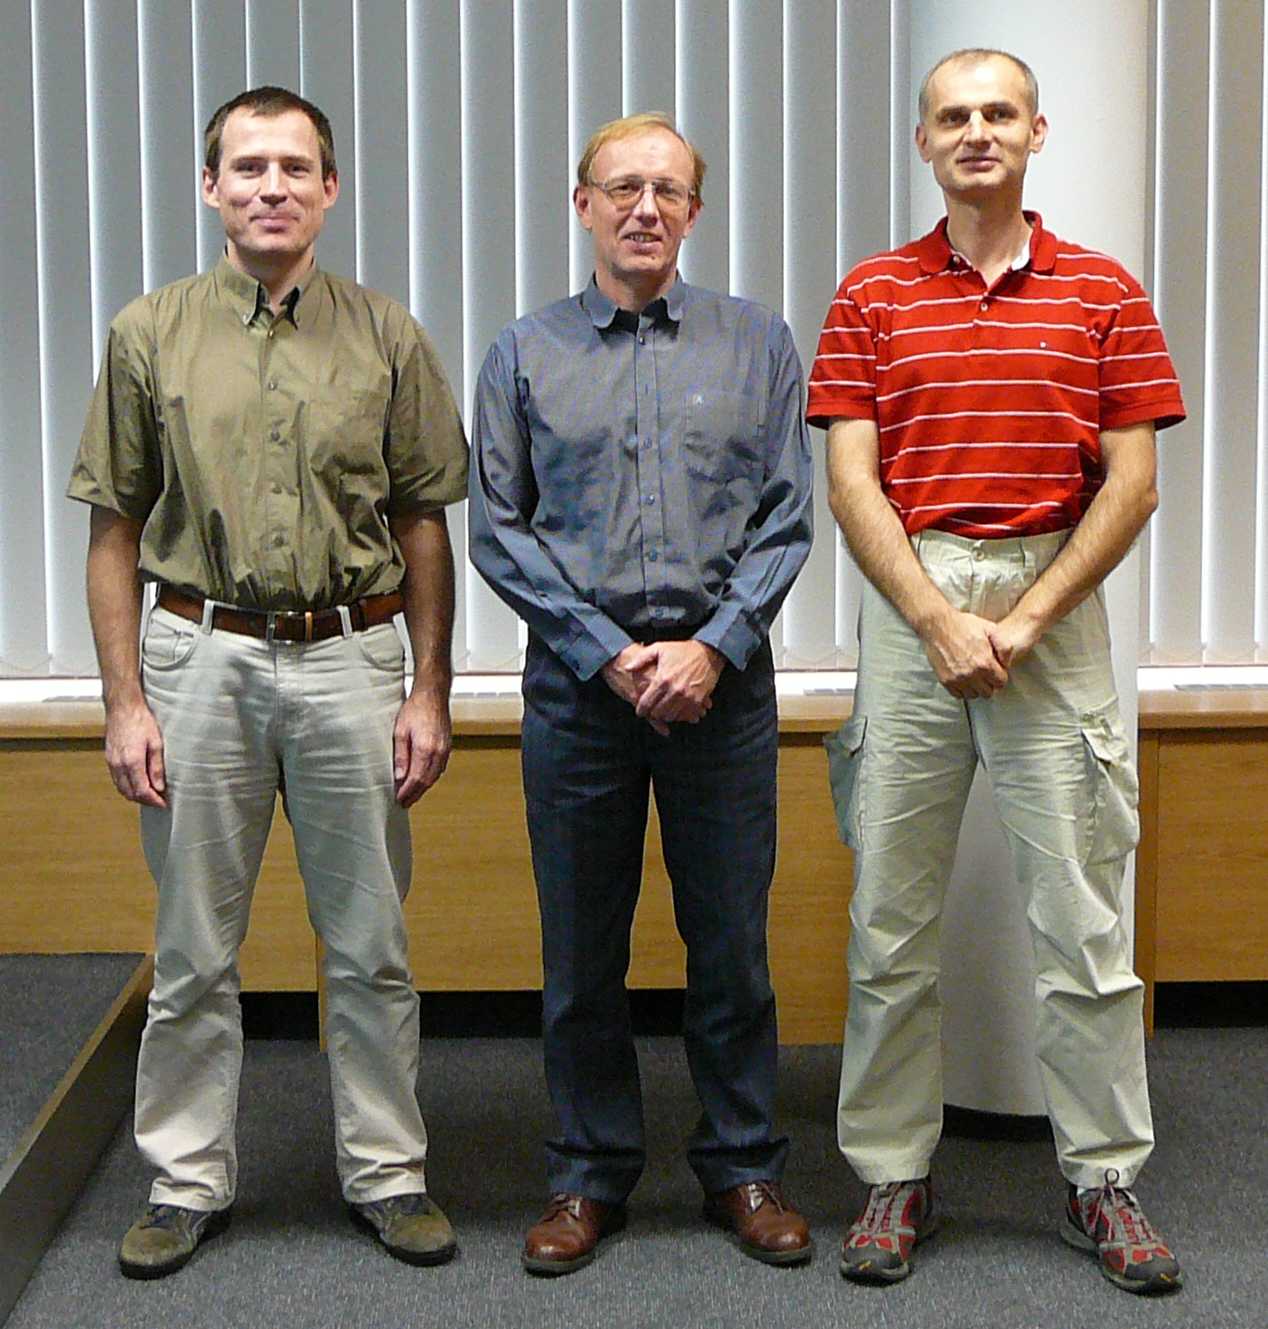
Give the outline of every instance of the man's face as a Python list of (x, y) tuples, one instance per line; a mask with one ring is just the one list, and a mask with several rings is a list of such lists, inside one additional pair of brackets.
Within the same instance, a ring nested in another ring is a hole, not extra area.
[(916, 129), (916, 144), (922, 159), (931, 165), (938, 184), (949, 197), (970, 200), (976, 196), (1015, 189), (1019, 194), (1030, 155), (1041, 150), (1046, 135), (1047, 121), (1030, 108), (1023, 73), (1011, 60), (993, 56), (986, 59), (951, 61), (936, 72), (928, 87), (929, 110)]
[[(676, 208), (657, 200), (654, 190), (647, 187), (630, 207), (619, 208), (594, 184), (575, 189), (574, 204), (582, 225), (592, 234), (596, 272), (602, 290), (607, 278), (623, 285), (642, 285), (654, 277), (659, 294), (672, 284), (681, 243), (693, 227), (701, 204), (692, 194), (684, 206)], [(690, 193), (693, 177), (692, 156), (681, 140), (668, 130), (656, 128), (604, 144), (594, 158), (590, 178), (607, 185), (619, 180), (674, 181)]]
[(315, 127), (304, 113), (295, 109), (276, 116), (261, 116), (241, 107), (230, 113), (223, 127), (219, 172), (214, 176), (204, 168), (202, 190), (205, 203), (219, 210), (231, 253), (249, 267), (252, 261), (296, 260), (311, 252), (326, 212), (338, 196), (338, 176), (322, 177), (319, 143)]

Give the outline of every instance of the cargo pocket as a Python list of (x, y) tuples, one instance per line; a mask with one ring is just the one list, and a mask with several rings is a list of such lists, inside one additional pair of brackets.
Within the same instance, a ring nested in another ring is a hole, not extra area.
[(1091, 830), (1085, 864), (1110, 862), (1126, 856), (1139, 841), (1138, 784), (1115, 702), (1100, 710), (1083, 714), (1082, 731), (1094, 801)]
[(854, 849), (860, 848), (860, 804), (861, 794), (858, 777), (863, 757), (867, 720), (864, 715), (855, 715), (837, 731), (825, 737), (824, 744), (827, 750), (829, 777), (839, 835), (843, 843)]

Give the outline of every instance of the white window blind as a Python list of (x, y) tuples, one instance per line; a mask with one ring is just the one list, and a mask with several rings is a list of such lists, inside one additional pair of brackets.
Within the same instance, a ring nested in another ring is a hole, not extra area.
[[(250, 84), (281, 82), (320, 104), (333, 121), (343, 191), (319, 241), (320, 262), (407, 302), (432, 335), (465, 411), (487, 346), (504, 321), (583, 285), (590, 273), (589, 239), (572, 217), (569, 193), (577, 155), (595, 126), (622, 113), (655, 108), (675, 116), (709, 161), (704, 213), (682, 256), (687, 279), (763, 301), (787, 317), (808, 367), (825, 307), (843, 270), (866, 254), (907, 238), (912, 214), (913, 33), (924, 7), (906, 0), (109, 0), (14, 4), (0, 52), (5, 179), (0, 208), (0, 676), (87, 675), (96, 672), (82, 591), (87, 513), (62, 497), (108, 321), (131, 296), (213, 263), (222, 242), (217, 218), (198, 198), (202, 127), (216, 106)], [(1262, 0), (1156, 0), (1151, 32), (1152, 189), (1103, 201), (1105, 209), (1146, 209), (1150, 285), (1180, 369), (1191, 420), (1162, 439), (1161, 506), (1147, 539), (1146, 658), (1159, 662), (1250, 661), (1268, 653), (1265, 333), (1264, 8)], [(776, 648), (785, 668), (847, 667), (852, 663), (859, 580), (833, 528), (820, 482), (815, 549), (777, 624)], [(523, 640), (519, 624), (466, 564), (463, 511), (450, 520), (459, 562), (456, 664), (466, 670), (516, 669)], [(1020, 0), (1009, 12), (1032, 11), (1041, 88), (1050, 78), (1040, 40), (1052, 7)], [(1077, 103), (1095, 118), (1099, 89), (1088, 85)], [(1075, 87), (1085, 75), (1074, 61), (1056, 76)], [(1080, 40), (1098, 42), (1094, 4)]]

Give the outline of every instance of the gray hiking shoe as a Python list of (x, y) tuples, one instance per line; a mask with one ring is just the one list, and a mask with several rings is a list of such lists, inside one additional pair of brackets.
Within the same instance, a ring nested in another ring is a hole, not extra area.
[(458, 1249), (455, 1234), (445, 1214), (425, 1193), (415, 1192), (378, 1201), (348, 1205), (355, 1222), (373, 1232), (391, 1255), (410, 1264), (421, 1265), (437, 1265), (452, 1259)]
[(1065, 1220), (1061, 1232), (1063, 1239), (1073, 1247), (1098, 1255), (1101, 1273), (1119, 1288), (1138, 1294), (1156, 1294), (1174, 1291), (1183, 1286), (1183, 1277), (1177, 1259), (1146, 1218), (1133, 1192), (1117, 1185), (1120, 1176), (1115, 1169), (1106, 1171), (1104, 1186), (1081, 1191), (1069, 1184)]
[(909, 1257), (916, 1244), (932, 1234), (936, 1227), (931, 1180), (927, 1177), (870, 1186), (864, 1212), (848, 1230), (844, 1238), (840, 1266), (842, 1275), (855, 1281), (886, 1284), (902, 1281), (911, 1271)]
[(230, 1222), (230, 1210), (199, 1211), (168, 1204), (150, 1204), (139, 1220), (132, 1225), (124, 1236), (118, 1255), (119, 1266), (125, 1276), (138, 1279), (156, 1279), (175, 1272), (188, 1262), (201, 1241), (225, 1230)]

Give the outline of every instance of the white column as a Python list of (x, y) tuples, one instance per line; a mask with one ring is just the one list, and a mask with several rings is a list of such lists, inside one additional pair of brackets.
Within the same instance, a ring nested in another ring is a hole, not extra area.
[[(1138, 276), (1144, 276), (1147, 198), (1149, 19), (1146, 0), (1067, 0), (1056, 22), (1051, 5), (1033, 0), (1006, 0), (948, 5), (935, 0), (909, 0), (912, 105), (905, 131), (909, 139), (915, 123), (914, 97), (925, 71), (946, 52), (977, 45), (1013, 51), (1032, 66), (1039, 80), (1041, 108), (1050, 122), (1049, 140), (1027, 175), (1026, 204), (1042, 213), (1045, 226), (1066, 238), (1113, 254)], [(945, 1099), (956, 1106), (1001, 1113), (1040, 1114), (1044, 1107), (1034, 1059), (1032, 954), (1019, 892), (986, 780), (979, 774), (966, 815), (943, 923), (943, 970)], [(1128, 733), (1135, 735), (1140, 562), (1134, 551), (1107, 584), (1116, 676)], [(925, 233), (943, 212), (940, 193), (913, 148), (909, 156), (912, 234)], [(1131, 871), (1124, 884), (1130, 934)]]

